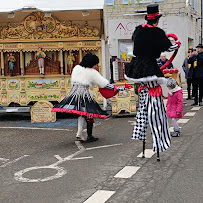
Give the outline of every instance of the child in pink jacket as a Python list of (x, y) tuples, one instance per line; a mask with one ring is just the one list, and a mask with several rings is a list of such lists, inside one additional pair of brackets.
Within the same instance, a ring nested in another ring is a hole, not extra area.
[(167, 117), (172, 119), (172, 123), (174, 128), (174, 133), (171, 134), (172, 137), (178, 137), (180, 134), (180, 129), (176, 119), (179, 118), (183, 117), (183, 95), (182, 88), (180, 88), (177, 84), (176, 80), (170, 77), (167, 82), (167, 84), (166, 84), (169, 90), (168, 96), (168, 100), (166, 105), (167, 109)]

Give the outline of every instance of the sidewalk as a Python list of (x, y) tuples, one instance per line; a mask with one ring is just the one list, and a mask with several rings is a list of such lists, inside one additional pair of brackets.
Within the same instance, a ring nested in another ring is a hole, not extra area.
[(186, 137), (187, 141), (183, 142), (181, 149), (187, 148), (184, 153), (182, 157), (176, 157), (180, 159), (180, 163), (177, 167), (163, 191), (159, 198), (155, 198), (159, 201), (156, 202), (164, 203), (162, 202), (172, 203), (176, 202), (181, 203), (181, 202), (188, 203), (199, 203), (203, 202), (203, 161), (203, 120), (203, 107), (198, 113), (198, 115), (194, 117), (191, 123), (183, 128), (182, 134)]
[[(203, 126), (203, 108), (201, 108), (182, 129), (181, 136), (176, 138), (172, 138), (172, 146), (165, 153), (161, 153), (161, 162), (157, 163), (154, 158), (146, 161), (146, 162), (132, 178), (125, 182), (109, 200), (108, 203), (116, 203), (114, 202), (123, 203), (139, 203), (146, 202), (153, 203), (157, 202), (162, 203), (201, 203), (203, 198), (203, 170), (202, 172), (203, 164)], [(139, 160), (135, 158), (127, 165), (136, 166)]]

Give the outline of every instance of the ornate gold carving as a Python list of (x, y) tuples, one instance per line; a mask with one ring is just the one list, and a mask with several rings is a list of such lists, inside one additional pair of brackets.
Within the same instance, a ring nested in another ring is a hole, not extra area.
[(87, 21), (84, 26), (85, 27), (80, 27), (80, 26), (69, 21), (67, 26), (61, 24), (59, 21), (52, 17), (45, 17), (44, 13), (42, 12), (33, 12), (24, 19), (25, 20), (18, 25), (14, 26), (13, 27), (10, 23), (8, 26), (4, 27), (0, 27), (0, 39), (14, 39), (23, 40), (28, 39), (32, 40), (47, 39), (59, 39), (75, 37), (98, 37), (99, 35), (99, 29), (95, 27), (88, 26), (88, 25)]
[(78, 36), (81, 37), (95, 37), (99, 35), (99, 31), (98, 28), (94, 27), (92, 27), (88, 26), (88, 23), (86, 22), (84, 27), (82, 28), (81, 29), (79, 25), (78, 27), (79, 29)]

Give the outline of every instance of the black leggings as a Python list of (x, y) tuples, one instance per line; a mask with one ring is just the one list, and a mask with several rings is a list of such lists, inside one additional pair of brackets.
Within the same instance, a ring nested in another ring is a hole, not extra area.
[[(194, 90), (195, 103), (198, 103), (198, 99), (200, 103), (201, 101), (202, 103), (203, 91), (203, 78), (196, 78), (193, 80)], [(198, 94), (198, 88), (199, 90), (199, 97)]]

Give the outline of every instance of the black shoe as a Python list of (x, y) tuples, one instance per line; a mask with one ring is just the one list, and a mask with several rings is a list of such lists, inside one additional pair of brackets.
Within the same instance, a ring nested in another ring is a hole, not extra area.
[(172, 135), (170, 136), (175, 137), (179, 137), (180, 136), (180, 132), (174, 132), (170, 134)]
[(88, 137), (86, 141), (87, 143), (97, 141), (100, 139), (96, 137), (91, 136), (93, 137)]
[(194, 103), (190, 106), (197, 106), (199, 104), (195, 102), (196, 103)]

